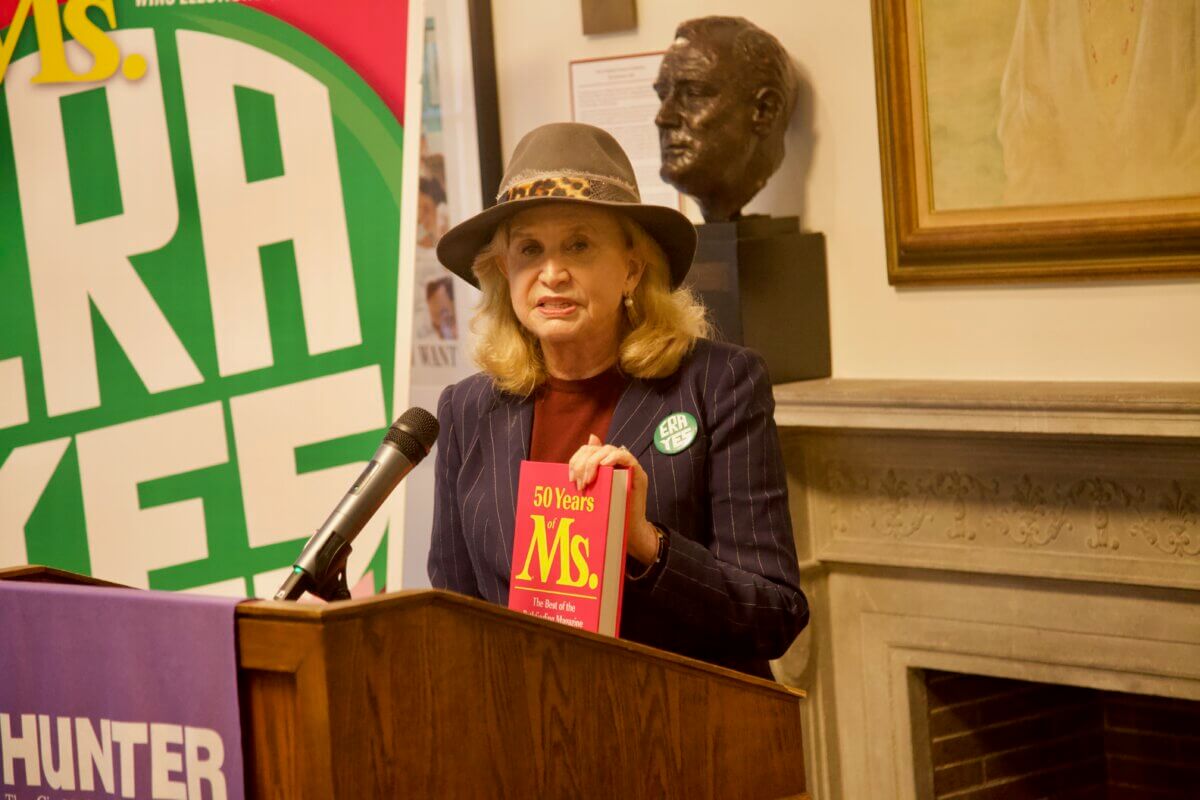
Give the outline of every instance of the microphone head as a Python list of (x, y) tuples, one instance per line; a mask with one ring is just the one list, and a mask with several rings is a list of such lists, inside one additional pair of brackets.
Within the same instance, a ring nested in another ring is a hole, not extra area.
[(414, 466), (427, 455), (436, 441), (439, 431), (439, 425), (437, 419), (427, 411), (418, 407), (413, 407), (404, 412), (393, 424), (385, 436), (385, 440), (395, 445)]

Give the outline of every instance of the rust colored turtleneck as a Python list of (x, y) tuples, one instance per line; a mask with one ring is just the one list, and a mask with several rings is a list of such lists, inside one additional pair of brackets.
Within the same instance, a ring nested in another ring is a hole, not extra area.
[(589, 434), (594, 434), (604, 441), (617, 403), (628, 381), (615, 365), (607, 371), (583, 380), (566, 380), (549, 377), (535, 397), (530, 453), (531, 460), (566, 463), (579, 447), (587, 443)]

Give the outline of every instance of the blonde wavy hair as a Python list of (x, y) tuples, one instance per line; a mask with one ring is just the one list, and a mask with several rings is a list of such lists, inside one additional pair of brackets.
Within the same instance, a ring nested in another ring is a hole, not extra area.
[[(619, 345), (618, 364), (624, 374), (641, 379), (666, 377), (674, 373), (697, 339), (708, 337), (711, 332), (704, 307), (692, 291), (685, 288), (671, 289), (668, 260), (660, 245), (637, 223), (619, 212), (598, 208), (613, 217), (622, 230), (629, 253), (644, 266), (642, 277), (632, 295), (633, 306), (626, 309), (624, 328)], [(470, 327), (477, 337), (474, 360), (501, 390), (522, 397), (528, 396), (547, 380), (547, 373), (540, 343), (520, 322), (512, 306), (508, 282), (504, 270), (504, 259), (508, 248), (512, 216), (498, 226), (489, 243), (477, 255), (472, 266), (483, 293)]]

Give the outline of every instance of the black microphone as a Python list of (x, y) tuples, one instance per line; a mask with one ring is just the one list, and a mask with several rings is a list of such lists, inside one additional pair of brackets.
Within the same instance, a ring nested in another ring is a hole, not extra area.
[(437, 419), (424, 409), (413, 407), (402, 414), (391, 427), (370, 462), (325, 522), (307, 542), (288, 577), (274, 596), (274, 600), (295, 600), (307, 591), (329, 600), (349, 597), (344, 574), (345, 565), (351, 551), (350, 544), (402, 479), (428, 454), (436, 440), (439, 430)]

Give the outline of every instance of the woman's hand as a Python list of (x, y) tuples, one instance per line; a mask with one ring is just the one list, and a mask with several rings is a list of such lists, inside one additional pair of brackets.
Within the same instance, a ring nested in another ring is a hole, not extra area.
[(581, 492), (594, 482), (600, 466), (619, 466), (629, 468), (633, 480), (628, 517), (629, 524), (626, 543), (627, 553), (641, 564), (648, 565), (654, 561), (658, 552), (658, 530), (646, 518), (646, 506), (648, 483), (647, 475), (634, 456), (626, 448), (603, 444), (599, 437), (590, 434), (588, 443), (577, 450), (568, 463), (568, 475)]

